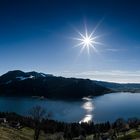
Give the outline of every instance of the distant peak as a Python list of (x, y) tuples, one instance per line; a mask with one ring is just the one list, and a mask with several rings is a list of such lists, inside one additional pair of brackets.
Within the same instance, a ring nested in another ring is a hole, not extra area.
[(47, 74), (40, 72), (33, 71), (27, 72), (26, 72), (19, 70), (11, 70), (13, 71), (8, 71), (8, 72), (0, 76), (3, 77), (7, 77), (8, 79), (8, 77), (12, 78), (21, 77), (28, 77), (32, 76), (36, 78), (43, 77), (45, 77), (43, 78), (50, 76), (54, 76), (51, 74)]
[(11, 71), (6, 72), (8, 73), (25, 73), (23, 71), (19, 70), (13, 70)]

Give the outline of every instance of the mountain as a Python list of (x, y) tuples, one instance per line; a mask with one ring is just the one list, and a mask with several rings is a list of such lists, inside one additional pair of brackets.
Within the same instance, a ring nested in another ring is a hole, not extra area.
[(118, 83), (109, 82), (99, 81), (95, 81), (94, 79), (94, 83), (98, 84), (99, 85), (103, 86), (110, 89), (111, 90), (112, 90), (116, 92), (128, 92), (137, 93), (135, 92), (139, 93), (140, 91), (140, 84), (138, 83), (122, 83), (124, 84)]
[(42, 73), (32, 72), (25, 72), (18, 70), (14, 70), (16, 71), (10, 71), (0, 77), (0, 95), (9, 96), (43, 96), (47, 98), (54, 99), (79, 99), (85, 96), (96, 96), (111, 92), (112, 92), (112, 90), (101, 85), (91, 80), (87, 79), (67, 78), (62, 77), (58, 77), (51, 75)]

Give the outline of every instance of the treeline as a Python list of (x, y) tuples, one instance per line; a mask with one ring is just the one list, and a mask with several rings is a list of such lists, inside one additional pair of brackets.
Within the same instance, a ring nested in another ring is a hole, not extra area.
[[(84, 136), (92, 134), (96, 135), (100, 135), (104, 133), (108, 133), (111, 136), (116, 136), (120, 133), (122, 133), (124, 134), (129, 130), (133, 128), (138, 128), (138, 127), (140, 124), (140, 120), (136, 118), (131, 118), (126, 121), (122, 119), (119, 119), (112, 123), (109, 122), (101, 123), (96, 124), (92, 122), (88, 123), (67, 123), (55, 121), (54, 120), (44, 119), (41, 122), (41, 130), (42, 130), (46, 133), (51, 133), (53, 134), (59, 132), (63, 132), (64, 136), (64, 138), (72, 138), (80, 136), (78, 135), (82, 135)], [(29, 127), (34, 129), (34, 120), (30, 117), (21, 116), (15, 113), (0, 113), (0, 118), (7, 118), (5, 119), (9, 122), (20, 122), (20, 123), (24, 128), (24, 126)]]

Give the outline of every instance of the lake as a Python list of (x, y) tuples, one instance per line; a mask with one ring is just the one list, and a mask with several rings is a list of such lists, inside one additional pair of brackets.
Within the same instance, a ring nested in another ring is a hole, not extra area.
[(124, 119), (135, 117), (140, 117), (140, 94), (138, 93), (110, 93), (112, 94), (108, 94), (92, 98), (84, 98), (80, 100), (82, 101), (70, 101), (54, 100), (50, 100), (46, 99), (42, 100), (34, 98), (30, 98), (12, 97), (0, 97), (0, 111), (16, 112), (22, 115), (28, 115), (29, 110), (34, 106), (39, 105), (43, 107), (47, 112), (51, 112), (52, 116), (52, 119), (68, 122), (78, 122), (82, 121), (84, 122), (92, 120), (95, 122), (115, 121), (116, 119), (121, 118), (126, 118)]

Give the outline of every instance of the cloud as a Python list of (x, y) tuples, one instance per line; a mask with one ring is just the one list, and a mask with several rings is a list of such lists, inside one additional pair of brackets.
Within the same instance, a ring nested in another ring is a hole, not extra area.
[(106, 48), (105, 51), (114, 52), (126, 51), (126, 49), (122, 49), (110, 48)]
[(106, 49), (106, 51), (117, 52), (120, 50), (118, 49), (113, 49), (109, 48), (111, 49)]

